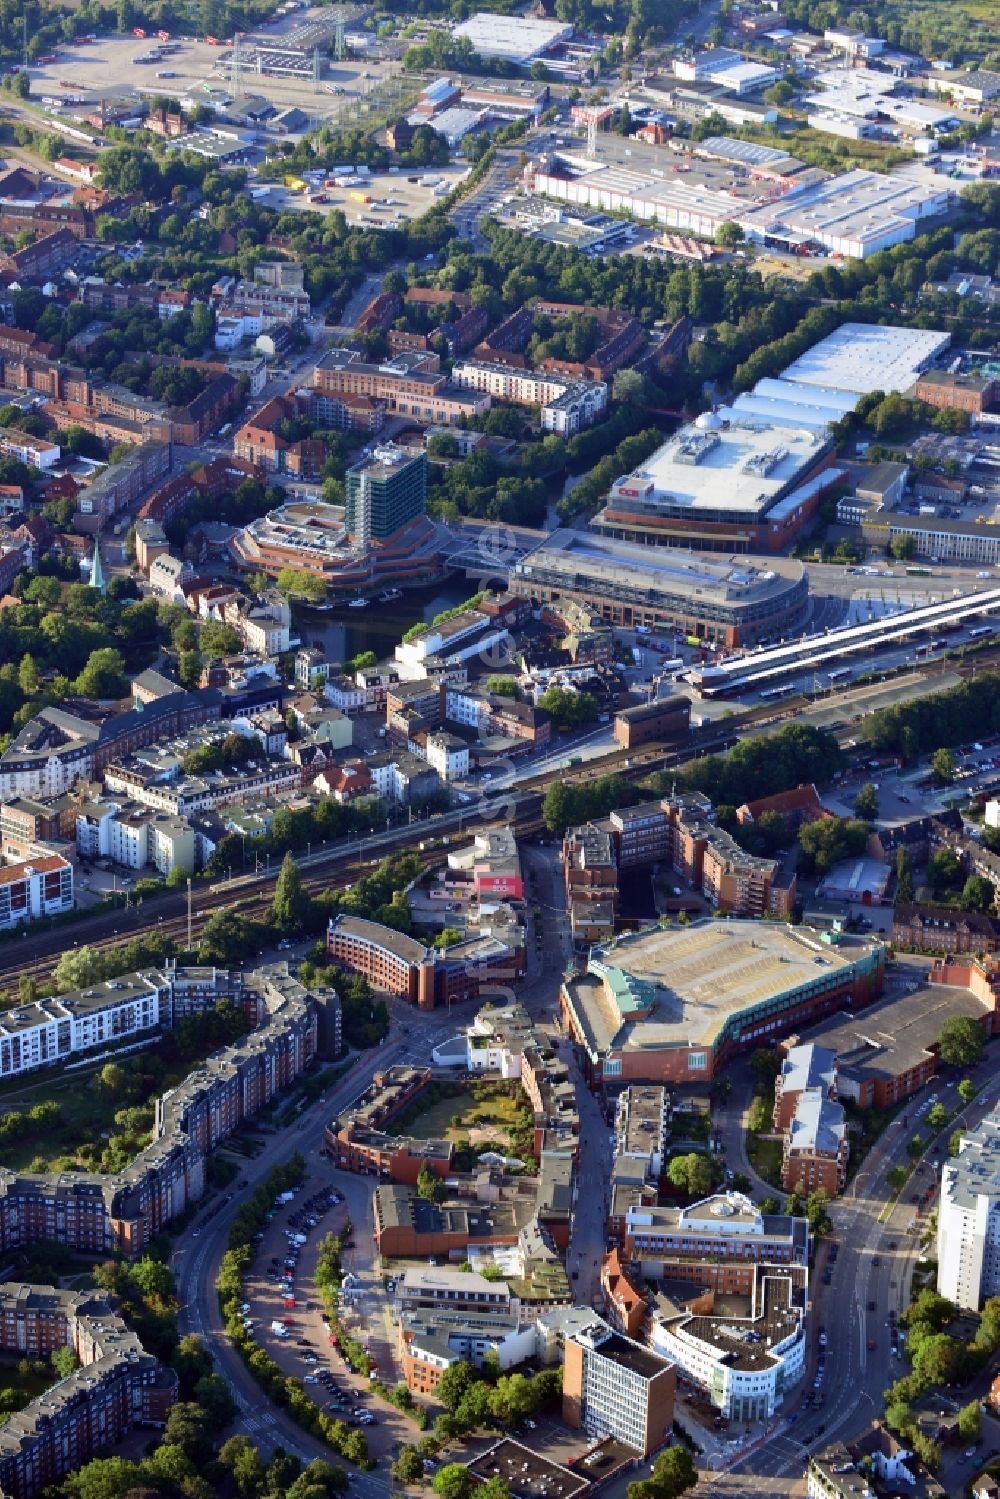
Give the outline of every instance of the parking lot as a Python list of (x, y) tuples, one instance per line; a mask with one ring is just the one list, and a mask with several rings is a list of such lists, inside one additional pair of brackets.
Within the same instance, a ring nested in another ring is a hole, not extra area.
[(331, 1344), (314, 1278), (320, 1242), (327, 1233), (341, 1233), (354, 1215), (354, 1226), (341, 1260), (345, 1272), (340, 1315), (351, 1336), (364, 1344), (380, 1379), (391, 1387), (397, 1382), (396, 1362), (386, 1316), (389, 1303), (373, 1264), (369, 1230), (361, 1218), (358, 1189), (367, 1194), (367, 1182), (318, 1163), (291, 1201), (278, 1205), (266, 1228), (245, 1283), (244, 1320), (256, 1342), (267, 1351), (285, 1373), (303, 1379), (308, 1395), (332, 1416), (362, 1430), (374, 1457), (392, 1452), (399, 1442), (414, 1440), (414, 1426), (399, 1410), (372, 1394), (368, 1378), (350, 1371), (338, 1347)]
[(470, 168), (460, 163), (422, 169), (405, 169), (376, 173), (350, 187), (338, 188), (322, 185), (307, 193), (276, 184), (272, 188), (268, 200), (271, 205), (282, 209), (326, 212), (334, 208), (341, 210), (350, 224), (363, 224), (369, 227), (391, 227), (395, 224), (421, 215), (464, 180)]
[[(95, 100), (121, 91), (191, 98), (193, 103), (208, 102), (207, 86), (224, 93), (229, 79), (230, 48), (187, 37), (172, 38), (170, 51), (160, 60), (144, 64), (135, 60), (159, 45), (154, 32), (144, 39), (128, 36), (97, 37), (93, 42), (82, 44), (70, 41), (60, 46), (54, 63), (30, 67), (32, 98), (64, 96), (71, 91), (59, 86), (65, 81)], [(278, 110), (296, 106), (317, 123), (344, 115), (344, 124), (359, 122), (350, 114), (360, 100), (376, 94), (385, 79), (399, 73), (398, 63), (366, 59), (326, 63), (318, 92), (311, 77), (276, 77), (247, 70), (244, 75), (245, 93), (268, 99)], [(280, 28), (274, 27), (260, 34), (277, 36)]]

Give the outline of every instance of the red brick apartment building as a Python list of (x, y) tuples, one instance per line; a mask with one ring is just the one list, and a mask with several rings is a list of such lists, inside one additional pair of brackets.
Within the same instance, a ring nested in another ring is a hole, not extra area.
[(524, 975), (525, 961), (524, 948), (493, 940), (472, 938), (440, 954), (412, 938), (393, 929), (358, 918), (339, 916), (329, 924), (326, 949), (331, 960), (351, 971), (363, 974), (375, 989), (402, 998), (419, 1009), (428, 1010), (443, 1004), (477, 997), (482, 989), (490, 989), (499, 980), (511, 980)]
[(82, 1366), (31, 1402), (5, 1426), (0, 1447), (0, 1489), (14, 1499), (31, 1499), (102, 1451), (122, 1441), (134, 1426), (162, 1427), (178, 1394), (177, 1374), (145, 1350), (108, 1301), (98, 1294), (57, 1291), (48, 1287), (10, 1282), (0, 1286), (0, 1346), (12, 1354), (45, 1357), (61, 1346), (73, 1349)]
[(40, 280), (59, 275), (72, 264), (80, 249), (78, 238), (67, 227), (61, 227), (42, 236), (31, 245), (0, 258), (0, 271), (13, 275), (20, 280)]
[(833, 816), (823, 807), (814, 784), (801, 784), (794, 789), (740, 805), (736, 810), (737, 821), (742, 824), (756, 824), (766, 813), (775, 813), (781, 816), (787, 833), (797, 833), (802, 824)]
[(231, 374), (223, 373), (211, 379), (203, 391), (184, 407), (170, 407), (167, 414), (172, 425), (173, 439), (181, 446), (195, 446), (210, 432), (223, 423), (239, 404), (239, 383)]
[(391, 1121), (424, 1091), (431, 1079), (430, 1069), (396, 1067), (374, 1074), (372, 1082), (348, 1115), (331, 1120), (324, 1131), (324, 1148), (340, 1169), (373, 1174), (404, 1185), (415, 1185), (422, 1165), (443, 1178), (451, 1168), (452, 1149), (448, 1141), (426, 1141), (388, 1134), (387, 1128)]

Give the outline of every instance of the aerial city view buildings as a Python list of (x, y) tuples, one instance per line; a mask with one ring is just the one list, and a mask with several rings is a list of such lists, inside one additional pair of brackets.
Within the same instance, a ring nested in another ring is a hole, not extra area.
[(421, 1499), (671, 1499), (675, 1496), (994, 1496), (1000, 1493), (1000, 239), (1000, 16), (973, 0), (881, 1), (861, 14), (841, 0), (613, 0), (394, 10), (304, 1), (79, 7), (43, 0), (0, 26), (0, 1499)]

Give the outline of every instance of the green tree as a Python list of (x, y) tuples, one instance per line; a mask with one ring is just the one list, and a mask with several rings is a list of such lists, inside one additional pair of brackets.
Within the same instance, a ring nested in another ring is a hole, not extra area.
[(37, 663), (32, 655), (26, 653), (22, 658), (18, 670), (18, 684), (25, 697), (30, 699), (38, 694), (41, 681)]
[(563, 727), (577, 726), (593, 722), (597, 717), (599, 709), (598, 699), (592, 693), (577, 691), (553, 685), (548, 688), (538, 699), (538, 706), (550, 715), (558, 726)]
[(711, 1161), (706, 1155), (695, 1152), (672, 1157), (668, 1167), (668, 1177), (672, 1184), (693, 1198), (705, 1197), (714, 1187), (714, 1174)]
[(678, 1444), (670, 1447), (656, 1459), (653, 1468), (651, 1481), (655, 1486), (660, 1499), (678, 1499), (683, 1493), (697, 1485), (699, 1478), (699, 1474), (692, 1458), (684, 1446)]
[(391, 1475), (398, 1482), (404, 1484), (420, 1484), (423, 1479), (423, 1460), (415, 1447), (405, 1445), (391, 1465)]
[(974, 1019), (968, 1016), (950, 1016), (943, 1022), (937, 1038), (940, 1058), (945, 1064), (964, 1067), (974, 1066), (981, 1056), (985, 1040), (984, 1032)]
[(219, 1449), (219, 1461), (223, 1468), (228, 1471), (239, 1499), (260, 1499), (265, 1492), (267, 1476), (265, 1467), (258, 1450), (249, 1438), (242, 1435), (237, 1435), (228, 1439)]
[[(479, 1381), (471, 1364), (464, 1360), (460, 1360), (445, 1369), (435, 1393), (438, 1400), (450, 1411), (456, 1411), (472, 1386)], [(418, 1192), (420, 1190), (418, 1177)]]
[(939, 1129), (944, 1127), (948, 1122), (950, 1116), (949, 1112), (941, 1102), (937, 1101), (932, 1106), (927, 1115), (927, 1122), (929, 1126)]
[(931, 771), (940, 785), (949, 784), (954, 781), (956, 770), (956, 762), (952, 751), (946, 747), (941, 747), (935, 751), (931, 758)]
[(95, 1089), (101, 1096), (111, 1100), (117, 1100), (129, 1097), (133, 1089), (134, 1078), (123, 1066), (114, 1062), (107, 1062), (93, 1080)]
[(447, 1193), (443, 1181), (423, 1162), (420, 1168), (417, 1180), (417, 1195), (427, 1201), (440, 1202)]
[(731, 248), (743, 243), (745, 236), (742, 227), (736, 222), (727, 220), (722, 222), (715, 231), (715, 243), (722, 248)]
[(892, 1167), (887, 1174), (887, 1183), (893, 1192), (898, 1193), (904, 1188), (909, 1178), (909, 1172), (907, 1168), (901, 1164)]
[(202, 667), (202, 658), (199, 650), (186, 650), (179, 653), (177, 673), (179, 684), (189, 690), (195, 689), (199, 683)]
[(768, 1130), (771, 1124), (771, 1112), (766, 1097), (758, 1095), (752, 1099), (747, 1118), (747, 1126), (749, 1130), (758, 1133)]
[(960, 897), (960, 908), (965, 911), (986, 913), (995, 908), (995, 886), (984, 877), (973, 874), (966, 881)]
[(914, 891), (911, 866), (908, 851), (904, 846), (900, 846), (897, 851), (896, 862), (896, 875), (897, 879), (896, 896), (897, 904), (912, 902)]
[(215, 1371), (202, 1376), (196, 1383), (193, 1393), (194, 1402), (208, 1418), (214, 1430), (222, 1430), (231, 1423), (236, 1413), (236, 1407), (227, 1382), (222, 1375)]
[(293, 934), (301, 932), (308, 925), (312, 904), (312, 900), (303, 883), (299, 868), (292, 854), (288, 852), (284, 857), (275, 888), (271, 911), (272, 921), (282, 932)]
[(297, 597), (311, 603), (320, 603), (325, 600), (327, 589), (323, 578), (315, 574), (303, 572), (290, 568), (284, 568), (279, 571), (276, 580), (277, 589), (289, 598)]
[(198, 958), (200, 963), (212, 963), (225, 967), (238, 967), (249, 955), (258, 953), (263, 934), (256, 924), (232, 910), (220, 910), (212, 914), (203, 927), (198, 946)]
[(958, 1094), (963, 1104), (967, 1106), (977, 1094), (978, 1088), (971, 1078), (965, 1077), (958, 1083), (957, 1090)]
[(893, 558), (902, 561), (910, 560), (916, 554), (916, 541), (912, 535), (901, 535), (893, 538), (890, 543), (889, 550)]
[(981, 1414), (978, 1400), (972, 1400), (960, 1409), (957, 1420), (957, 1430), (960, 1440), (964, 1443), (975, 1443), (979, 1441), (981, 1434)]
[(65, 1378), (78, 1367), (78, 1359), (71, 1346), (62, 1346), (53, 1350), (49, 1357), (54, 1370), (60, 1378)]
[(945, 847), (935, 851), (928, 860), (927, 871), (928, 881), (936, 892), (956, 887), (960, 881), (962, 874), (962, 863), (959, 855), (953, 848)]
[(854, 811), (856, 817), (868, 822), (874, 822), (879, 816), (879, 800), (877, 791), (872, 783), (868, 782), (860, 787), (854, 802)]
[(960, 1152), (962, 1139), (965, 1132), (964, 1127), (960, 1127), (953, 1130), (949, 1138), (948, 1149), (949, 1156), (953, 1158), (958, 1156)]
[(805, 1215), (809, 1224), (811, 1234), (816, 1238), (825, 1236), (832, 1230), (832, 1223), (828, 1210), (829, 1197), (825, 1190), (819, 1189), (809, 1194), (805, 1202)]
[(114, 648), (99, 648), (91, 652), (83, 669), (75, 680), (74, 689), (81, 696), (97, 700), (120, 698), (125, 692), (125, 664), (122, 655)]
[(817, 875), (824, 875), (839, 862), (848, 858), (860, 856), (867, 846), (869, 831), (867, 824), (856, 819), (823, 818), (803, 825), (799, 831), (799, 844)]
[(472, 1488), (472, 1478), (467, 1468), (462, 1463), (450, 1463), (441, 1467), (434, 1476), (431, 1486), (440, 1499), (468, 1499)]

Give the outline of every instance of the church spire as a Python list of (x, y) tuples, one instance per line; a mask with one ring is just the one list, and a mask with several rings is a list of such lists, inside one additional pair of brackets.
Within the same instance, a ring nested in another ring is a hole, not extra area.
[(103, 594), (106, 592), (106, 583), (99, 546), (99, 539), (95, 537), (95, 542), (89, 583), (91, 587), (95, 588)]

